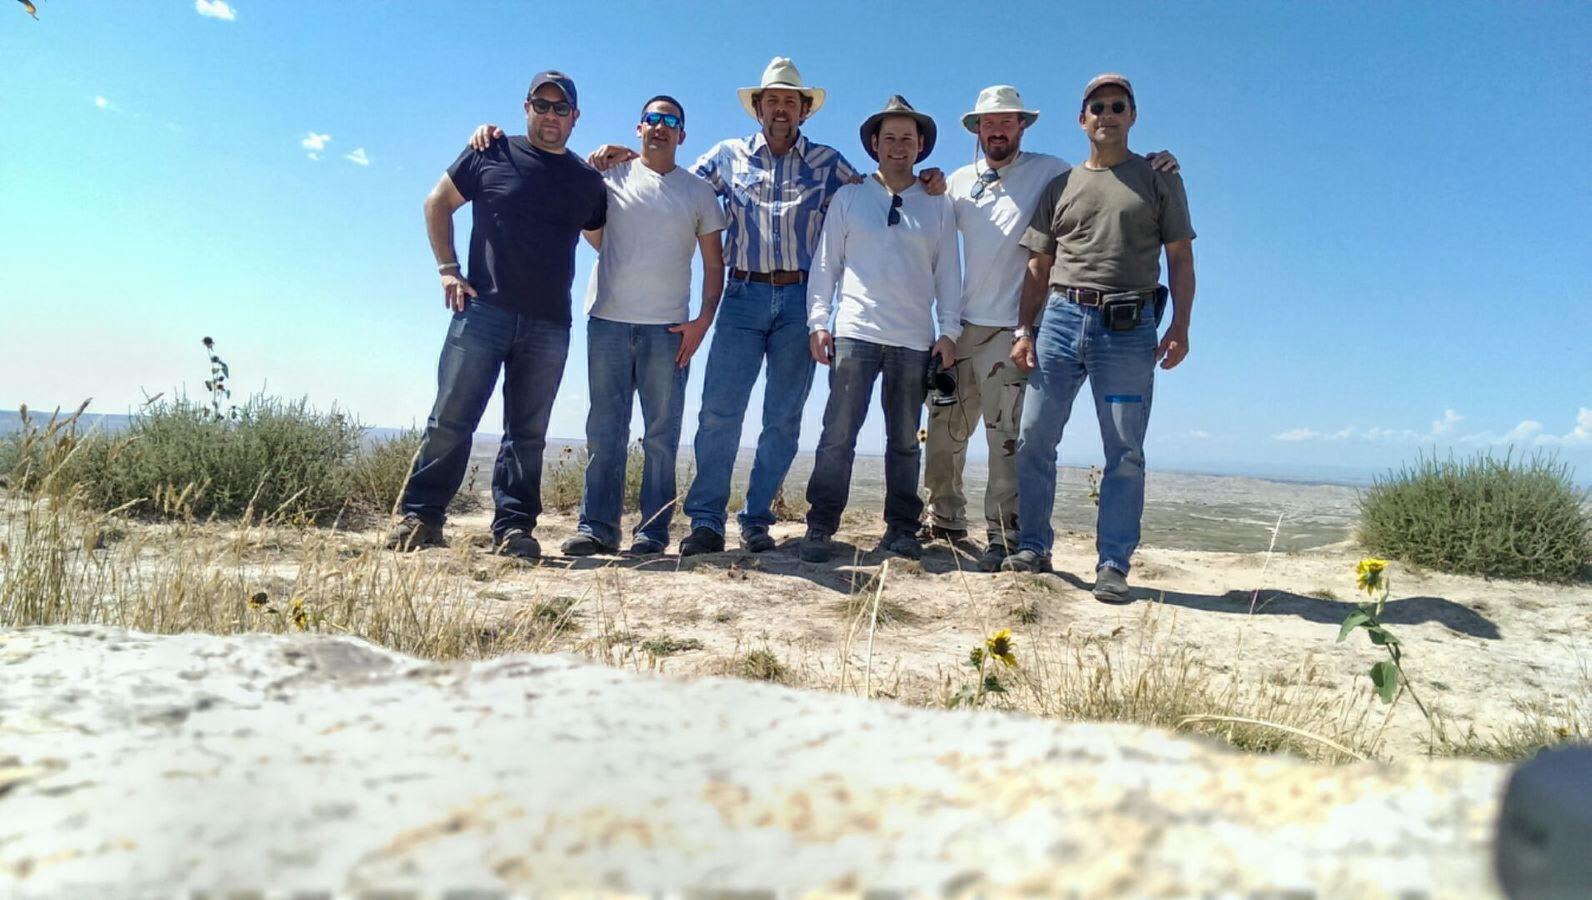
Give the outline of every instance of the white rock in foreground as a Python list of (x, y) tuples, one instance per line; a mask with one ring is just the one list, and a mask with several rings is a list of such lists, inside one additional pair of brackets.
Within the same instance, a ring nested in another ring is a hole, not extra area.
[(347, 638), (189, 635), (162, 637), (87, 627), (0, 631), (0, 896), (173, 894), (188, 889), (375, 890), (688, 889), (1073, 891), (1096, 895), (1316, 890), (1325, 895), (1496, 895), (1486, 852), (1505, 768), (1470, 762), (1325, 768), (1285, 758), (1243, 755), (1160, 731), (1128, 726), (1055, 723), (1002, 715), (936, 712), (729, 680), (676, 683), (561, 658), (522, 656), (469, 665), (430, 665)]

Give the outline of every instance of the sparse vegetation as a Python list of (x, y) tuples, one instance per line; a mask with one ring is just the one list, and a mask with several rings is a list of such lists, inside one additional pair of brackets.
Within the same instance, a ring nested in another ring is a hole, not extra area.
[(782, 683), (789, 679), (789, 669), (773, 653), (766, 649), (760, 649), (749, 652), (740, 659), (737, 674), (745, 679)]
[(655, 638), (644, 640), (641, 644), (641, 648), (646, 652), (654, 656), (661, 657), (671, 656), (680, 653), (694, 651), (703, 649), (704, 645), (699, 639), (693, 638), (681, 639), (666, 635)]
[(1482, 454), (1463, 461), (1422, 458), (1414, 465), (1379, 480), (1361, 497), (1359, 540), (1371, 552), (1441, 571), (1495, 577), (1568, 582), (1581, 577), (1592, 556), (1592, 493), (1575, 487), (1568, 467), (1549, 456), (1536, 455), (1526, 460)]

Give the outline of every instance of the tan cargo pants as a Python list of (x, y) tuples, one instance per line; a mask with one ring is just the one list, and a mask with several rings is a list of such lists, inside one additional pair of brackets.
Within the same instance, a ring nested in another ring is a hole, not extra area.
[(932, 524), (949, 529), (968, 529), (963, 479), (967, 445), (981, 418), (988, 446), (988, 479), (984, 493), (984, 512), (989, 540), (1015, 550), (1018, 538), (1017, 518), (1018, 502), (1015, 454), (1027, 375), (1010, 360), (1013, 329), (965, 324), (956, 349), (957, 404), (930, 408), (925, 463), (925, 481)]

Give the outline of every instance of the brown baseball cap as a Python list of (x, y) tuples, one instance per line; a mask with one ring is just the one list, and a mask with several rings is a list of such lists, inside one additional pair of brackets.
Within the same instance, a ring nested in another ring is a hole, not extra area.
[(1081, 105), (1086, 104), (1090, 96), (1097, 90), (1106, 86), (1118, 86), (1127, 93), (1131, 101), (1136, 105), (1136, 99), (1130, 82), (1126, 76), (1119, 73), (1107, 72), (1096, 76), (1087, 84), (1082, 97)]

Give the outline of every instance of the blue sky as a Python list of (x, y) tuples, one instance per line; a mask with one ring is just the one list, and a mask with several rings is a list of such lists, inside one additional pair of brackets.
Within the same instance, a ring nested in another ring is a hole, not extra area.
[[(687, 160), (720, 139), (756, 130), (734, 97), (774, 55), (789, 55), (831, 99), (804, 131), (865, 165), (856, 126), (895, 92), (938, 119), (942, 138), (929, 164), (951, 169), (972, 160), (975, 142), (955, 122), (985, 84), (1012, 83), (1043, 113), (1024, 145), (1079, 161), (1087, 146), (1074, 118), (1080, 85), (1100, 70), (1126, 71), (1140, 94), (1136, 149), (1172, 148), (1182, 161), (1195, 225), (1199, 287), (1188, 363), (1159, 379), (1148, 450), (1151, 466), (1299, 473), (1393, 467), (1421, 450), (1550, 449), (1592, 475), (1591, 252), (1592, 8), (1585, 4), (965, 4), (609, 4), (588, 8), (512, 2), (46, 1), (35, 23), (12, 2), (0, 6), (0, 54), (7, 72), (0, 145), (0, 408), (69, 406), (93, 396), (95, 410), (123, 413), (147, 392), (197, 389), (208, 371), (198, 339), (212, 334), (235, 372), (235, 386), (343, 405), (374, 426), (423, 422), (434, 394), (434, 364), (446, 322), (421, 219), (420, 202), (476, 123), (490, 120), (523, 132), (522, 98), (531, 73), (555, 65), (577, 78), (584, 112), (570, 145), (583, 153), (601, 142), (631, 142), (639, 104), (659, 91), (679, 96), (688, 110)], [(579, 438), (585, 416), (584, 327), (578, 326), (551, 432)], [(1069, 464), (1098, 460), (1098, 433), (1086, 404), (1078, 407), (1062, 453)], [(802, 445), (816, 443), (825, 392), (821, 377), (809, 401)], [(706, 356), (699, 356), (689, 389), (688, 440)], [(581, 249), (576, 302), (594, 257)], [(871, 421), (862, 448), (877, 449), (883, 434)], [(497, 431), (495, 402), (482, 430)]]

